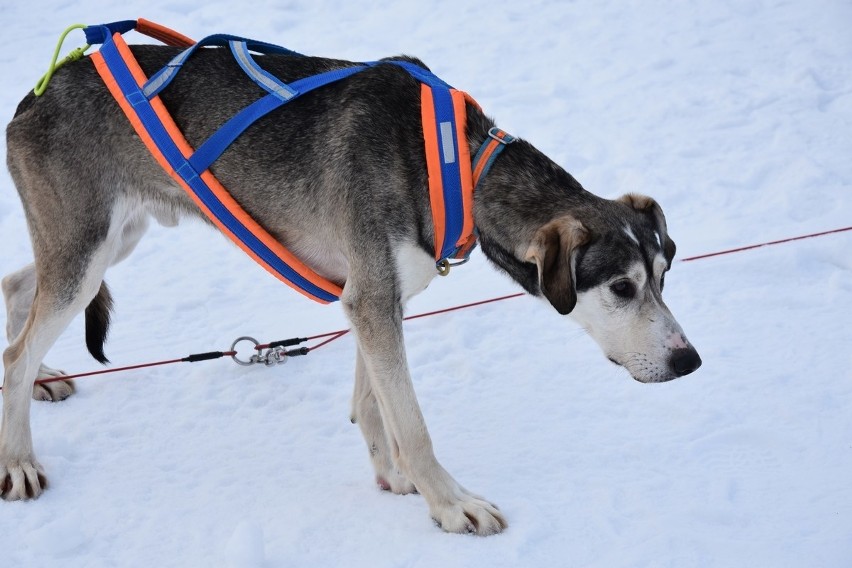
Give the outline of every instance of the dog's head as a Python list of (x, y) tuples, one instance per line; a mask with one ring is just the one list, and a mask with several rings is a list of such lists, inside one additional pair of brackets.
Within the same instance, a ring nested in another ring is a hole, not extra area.
[(597, 342), (611, 361), (626, 368), (635, 379), (641, 382), (663, 382), (691, 373), (701, 365), (701, 359), (662, 299), (664, 276), (671, 266), (676, 247), (668, 235), (663, 211), (654, 200), (642, 195), (629, 194), (613, 201), (606, 201), (590, 215), (580, 215), (582, 222), (572, 215), (558, 217), (540, 228), (526, 251), (525, 260), (537, 264), (540, 292), (563, 315), (570, 314)]

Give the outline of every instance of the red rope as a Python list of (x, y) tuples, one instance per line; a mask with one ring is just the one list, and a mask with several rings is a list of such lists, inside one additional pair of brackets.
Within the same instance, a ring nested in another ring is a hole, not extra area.
[(710, 253), (684, 258), (680, 262), (686, 262), (745, 251), (768, 246), (786, 243), (816, 237), (843, 232), (852, 230), (852, 226), (821, 232), (794, 237), (773, 241), (746, 246)]
[(429, 316), (441, 314), (486, 304), (524, 296), (524, 293), (517, 293), (494, 298), (465, 304), (452, 307), (410, 316), (404, 318), (404, 320), (411, 320)]
[(314, 351), (319, 348), (349, 333), (351, 329), (346, 329), (324, 334), (308, 338), (309, 340), (321, 337), (326, 337), (332, 335), (328, 339), (310, 348), (311, 351)]
[[(112, 373), (136, 369), (172, 364), (186, 362), (192, 362), (188, 356), (184, 358), (166, 360), (160, 361), (100, 370), (70, 375), (66, 375), (36, 380), (35, 383), (40, 384), (73, 379), (90, 376)], [(235, 355), (236, 351), (221, 352), (222, 357)], [(0, 386), (1, 391), (3, 386)]]
[(73, 379), (84, 377), (142, 368), (178, 363), (183, 362), (183, 359), (173, 359), (171, 360), (167, 360), (155, 362), (101, 370), (71, 375), (66, 375), (45, 379), (36, 380), (36, 384), (40, 384)]
[[(852, 231), (852, 226), (832, 230), (798, 236), (694, 256), (681, 259), (680, 262), (686, 262), (741, 252), (774, 245), (849, 231)], [(46, 383), (97, 375), (164, 365), (178, 363), (187, 362), (187, 358), (182, 358), (101, 370), (38, 380), (35, 383)], [(404, 318), (405, 321), (451, 312), (523, 296), (523, 292), (498, 297), (409, 316)], [(309, 349), (314, 351), (340, 338), (349, 333), (351, 329), (344, 329), (316, 335), (308, 337), (307, 340), (326, 339)], [(223, 352), (221, 356), (231, 356), (237, 353), (233, 351)], [(264, 349), (268, 344), (256, 346)]]
[[(513, 294), (494, 298), (451, 307), (424, 313), (408, 316), (402, 319), (405, 321), (446, 313), (463, 309), (523, 296), (524, 293)], [(328, 337), (330, 338), (312, 347), (311, 352), (349, 333), (351, 329), (344, 329), (309, 337), (306, 339), (310, 340)]]

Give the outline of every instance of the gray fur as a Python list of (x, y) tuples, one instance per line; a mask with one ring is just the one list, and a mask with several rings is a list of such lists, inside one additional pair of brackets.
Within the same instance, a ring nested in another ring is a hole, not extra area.
[[(342, 305), (354, 328), (358, 352), (352, 419), (362, 428), (380, 486), (398, 493), (421, 492), (436, 522), (447, 531), (492, 534), (505, 528), (506, 520), (494, 505), (462, 488), (436, 460), (408, 373), (401, 328), (403, 303), (427, 286), (434, 274), (433, 234), (420, 117), (420, 84), (404, 70), (390, 64), (377, 66), (292, 101), (252, 125), (210, 168), (246, 211), (282, 243), (324, 277), (343, 285)], [(33, 453), (28, 416), (30, 391), (36, 378), (53, 371), (40, 365), (51, 344), (71, 319), (88, 305), (94, 318), (90, 348), (99, 357), (108, 322), (103, 279), (106, 268), (128, 256), (144, 233), (149, 217), (170, 226), (183, 216), (203, 217), (198, 209), (149, 154), (88, 60), (60, 68), (43, 98), (27, 95), (7, 129), (8, 166), (23, 202), (36, 263), (4, 279), (11, 344), (4, 354), (4, 409), (0, 445), (0, 494), (7, 499), (37, 498), (47, 481)], [(596, 331), (601, 302), (610, 302), (612, 280), (631, 278), (644, 294), (622, 308), (630, 313), (667, 312), (660, 296), (661, 278), (655, 234), (668, 238), (662, 212), (653, 200), (608, 201), (588, 193), (573, 177), (522, 139), (506, 147), (477, 189), (473, 210), (484, 254), (531, 294), (546, 297), (560, 312), (575, 315), (604, 346)], [(193, 147), (197, 147), (226, 120), (265, 93), (242, 72), (226, 49), (201, 49), (160, 96)], [(666, 380), (694, 369), (696, 356), (669, 313), (653, 337), (671, 332), (663, 357), (672, 351), (673, 364), (647, 354), (642, 367), (604, 351), (641, 381)], [(276, 55), (257, 58), (267, 70), (287, 82), (353, 63), (326, 59)], [(141, 46), (132, 48), (146, 74), (152, 74), (179, 52), (173, 48)], [(467, 139), (472, 156), (480, 147), (494, 121), (469, 105)], [(639, 245), (622, 232), (627, 224)], [(636, 333), (648, 335), (640, 323)]]

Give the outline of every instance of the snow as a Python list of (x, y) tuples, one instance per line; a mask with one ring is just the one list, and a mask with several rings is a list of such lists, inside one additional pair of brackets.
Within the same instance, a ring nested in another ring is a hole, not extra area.
[[(224, 361), (168, 366), (79, 381), (77, 395), (60, 404), (32, 404), (34, 443), (52, 486), (37, 502), (0, 503), (1, 566), (674, 566), (851, 566), (852, 562), (852, 355), (848, 319), (852, 311), (851, 232), (677, 265), (667, 278), (666, 301), (703, 357), (704, 366), (692, 376), (662, 385), (640, 385), (605, 360), (590, 338), (538, 300), (525, 297), (407, 323), (405, 330), (413, 377), (438, 457), (462, 484), (498, 503), (511, 524), (505, 533), (487, 539), (443, 534), (430, 520), (421, 496), (393, 496), (377, 489), (360, 432), (348, 422), (354, 353), (351, 336), (278, 368), (243, 368)], [(233, 2), (40, 0), (0, 5), (0, 119), (8, 123), (18, 102), (43, 71), (62, 28), (77, 21), (91, 24), (143, 16), (197, 38), (218, 31), (256, 37), (312, 54), (364, 60), (399, 53), (418, 54), (446, 81), (470, 92), (505, 130), (529, 139), (600, 196), (642, 191), (661, 201), (681, 257), (852, 224), (852, 33), (852, 4), (839, 1), (788, 2), (784, 0), (508, 2), (253, 2), (250, 9)], [(176, 229), (153, 228), (130, 259), (107, 274), (118, 307), (106, 353), (118, 366), (228, 347), (240, 334), (270, 340), (346, 328), (340, 306), (317, 306), (286, 289), (225, 240), (196, 223)], [(410, 305), (411, 314), (518, 291), (478, 254), (470, 264), (437, 281)], [(32, 259), (22, 209), (7, 172), (0, 173), (0, 274), (11, 272)], [(59, 340), (46, 361), (72, 373), (97, 367), (84, 349), (79, 318)]]

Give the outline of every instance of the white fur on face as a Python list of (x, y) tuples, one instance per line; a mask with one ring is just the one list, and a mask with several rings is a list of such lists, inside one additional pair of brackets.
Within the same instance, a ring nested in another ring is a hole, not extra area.
[[(659, 289), (659, 282), (667, 264), (663, 256), (658, 254), (653, 263), (654, 274), (649, 277), (644, 263), (638, 261), (631, 265), (625, 273), (589, 290), (579, 293), (576, 306), (570, 315), (581, 325), (598, 344), (609, 359), (626, 368), (635, 379), (641, 382), (662, 382), (676, 377), (668, 364), (673, 350), (690, 346), (681, 328), (662, 300)], [(636, 287), (635, 297), (628, 299), (619, 297), (609, 288), (613, 283), (627, 279)]]

